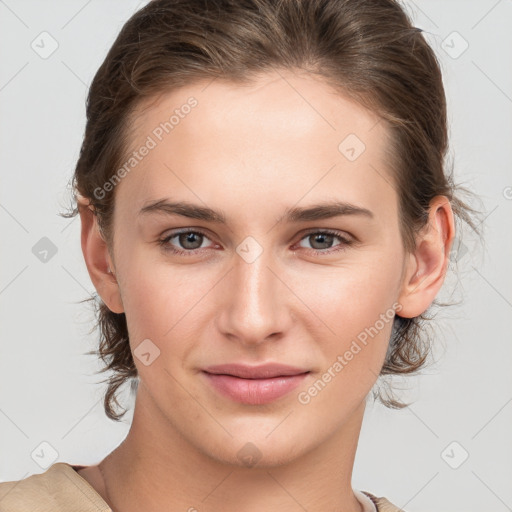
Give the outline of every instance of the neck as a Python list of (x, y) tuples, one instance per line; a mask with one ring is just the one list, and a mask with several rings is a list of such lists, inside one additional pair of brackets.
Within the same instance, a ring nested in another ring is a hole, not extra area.
[(362, 506), (353, 493), (351, 483), (352, 471), (364, 410), (364, 401), (348, 422), (330, 438), (309, 452), (284, 464), (249, 467), (226, 464), (209, 456), (190, 444), (155, 407), (139, 388), (132, 425), (126, 439), (99, 464), (104, 480), (104, 499), (114, 512), (129, 512), (143, 510), (148, 512), (185, 510), (192, 512), (218, 512), (235, 509), (241, 512), (254, 512), (264, 510), (286, 512), (302, 510), (317, 512), (328, 510), (348, 512), (362, 512)]

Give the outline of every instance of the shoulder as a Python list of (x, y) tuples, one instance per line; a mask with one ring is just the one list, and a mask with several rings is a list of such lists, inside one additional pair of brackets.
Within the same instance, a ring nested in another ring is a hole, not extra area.
[(365, 495), (369, 497), (375, 505), (378, 512), (406, 512), (405, 510), (397, 506), (390, 502), (387, 498), (383, 497), (378, 497), (366, 491), (362, 491)]
[(40, 512), (67, 512), (71, 506), (80, 505), (80, 510), (84, 512), (109, 512), (110, 508), (96, 492), (68, 463), (59, 462), (54, 464), (43, 473), (32, 475), (21, 480), (0, 483), (0, 512), (24, 512), (30, 510), (36, 510)]

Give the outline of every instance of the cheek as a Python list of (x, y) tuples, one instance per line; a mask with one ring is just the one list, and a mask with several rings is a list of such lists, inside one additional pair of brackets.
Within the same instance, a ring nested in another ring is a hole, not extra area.
[[(308, 264), (307, 271), (298, 271), (288, 268), (281, 277), (300, 299), (292, 302), (303, 312), (298, 312), (299, 321), (317, 340), (322, 339), (320, 350), (327, 357), (324, 362), (348, 350), (353, 340), (358, 339), (364, 341), (366, 330), (375, 326), (381, 315), (386, 313), (394, 302), (400, 273), (400, 259), (399, 251), (382, 247), (348, 256), (341, 266)], [(198, 265), (193, 272), (185, 265), (168, 265), (161, 254), (156, 258), (133, 248), (123, 253), (132, 255), (123, 261), (123, 268), (118, 269), (129, 278), (123, 280), (122, 295), (133, 352), (144, 339), (152, 340), (161, 352), (168, 351), (173, 340), (180, 340), (172, 347), (172, 357), (183, 359), (193, 343), (187, 343), (186, 340), (197, 340), (198, 329), (209, 327), (201, 325), (201, 310), (209, 318), (218, 313), (214, 304), (217, 291), (214, 286), (224, 273), (216, 271), (214, 266)], [(367, 360), (365, 364), (374, 367), (384, 354), (391, 326), (386, 324), (358, 356), (359, 361)], [(289, 292), (283, 289), (282, 296), (277, 295), (274, 300), (290, 301)]]
[(399, 292), (401, 270), (399, 254), (391, 254), (386, 257), (384, 251), (375, 251), (374, 254), (369, 253), (362, 256), (355, 256), (352, 261), (348, 261), (338, 267), (327, 267), (310, 274), (304, 273), (295, 277), (294, 289), (300, 290), (300, 297), (323, 322), (335, 332), (345, 338), (348, 334), (355, 335), (354, 329), (362, 329), (374, 323), (381, 313), (385, 313), (394, 303)]
[(345, 419), (347, 412), (356, 408), (372, 388), (377, 379), (385, 359), (397, 306), (392, 292), (393, 284), (390, 280), (383, 279), (378, 283), (368, 275), (366, 279), (357, 279), (355, 275), (325, 292), (312, 295), (310, 300), (317, 300), (316, 308), (323, 323), (328, 326), (327, 330), (322, 328), (320, 348), (323, 362), (321, 371), (309, 381), (298, 398), (300, 404), (313, 404), (323, 418), (332, 417), (341, 422)]
[[(395, 302), (398, 295), (401, 271), (399, 251), (391, 252), (380, 251), (372, 255), (368, 254), (357, 263), (342, 268), (332, 269), (329, 274), (316, 274), (308, 286), (303, 287), (301, 298), (315, 314), (315, 323), (318, 327), (317, 336), (322, 339), (321, 348), (325, 368), (336, 374), (337, 378), (333, 388), (347, 386), (341, 383), (346, 379), (362, 389), (372, 385), (379, 373), (384, 360), (393, 326), (393, 320), (399, 304)], [(336, 372), (332, 367), (338, 360), (338, 356), (342, 356), (343, 371)]]
[(208, 277), (208, 271), (191, 273), (183, 267), (172, 267), (161, 261), (150, 264), (144, 263), (140, 257), (136, 263), (132, 258), (132, 264), (127, 268), (137, 268), (137, 272), (128, 272), (129, 279), (124, 282), (122, 291), (124, 307), (133, 351), (143, 339), (150, 339), (155, 343), (161, 352), (168, 351), (169, 345), (174, 340), (180, 340), (179, 344), (175, 342), (171, 352), (175, 355), (187, 350), (186, 339), (193, 339), (199, 326), (196, 313), (204, 309), (208, 300), (213, 300), (209, 292), (212, 286)]

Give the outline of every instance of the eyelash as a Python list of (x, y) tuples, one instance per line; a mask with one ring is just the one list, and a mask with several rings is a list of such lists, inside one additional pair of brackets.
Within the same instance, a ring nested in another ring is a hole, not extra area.
[[(305, 249), (317, 255), (321, 255), (332, 254), (346, 249), (353, 244), (353, 241), (343, 236), (339, 232), (327, 229), (326, 229), (324, 230), (312, 230), (306, 233), (299, 241), (300, 242), (305, 238), (313, 234), (323, 234), (332, 235), (339, 239), (341, 243), (333, 249), (320, 250), (316, 249)], [(169, 245), (170, 240), (181, 234), (187, 234), (191, 233), (195, 234), (199, 234), (209, 238), (208, 234), (200, 230), (192, 230), (184, 230), (173, 232), (163, 239), (158, 241), (159, 245), (167, 252), (178, 255), (189, 256), (195, 255), (201, 248), (189, 250), (176, 249)]]

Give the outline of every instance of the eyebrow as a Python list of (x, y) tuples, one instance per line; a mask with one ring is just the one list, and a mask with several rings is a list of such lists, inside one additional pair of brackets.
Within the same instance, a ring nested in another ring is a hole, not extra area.
[[(277, 219), (278, 224), (284, 220), (288, 222), (300, 222), (313, 221), (327, 219), (345, 215), (360, 215), (373, 219), (374, 215), (370, 210), (349, 203), (338, 201), (327, 201), (306, 207), (296, 207), (288, 208), (282, 216)], [(211, 222), (218, 224), (227, 224), (227, 218), (223, 210), (217, 211), (210, 208), (183, 201), (171, 202), (167, 198), (148, 202), (139, 212), (138, 216), (143, 216), (156, 213), (170, 215), (177, 215), (193, 219)]]

